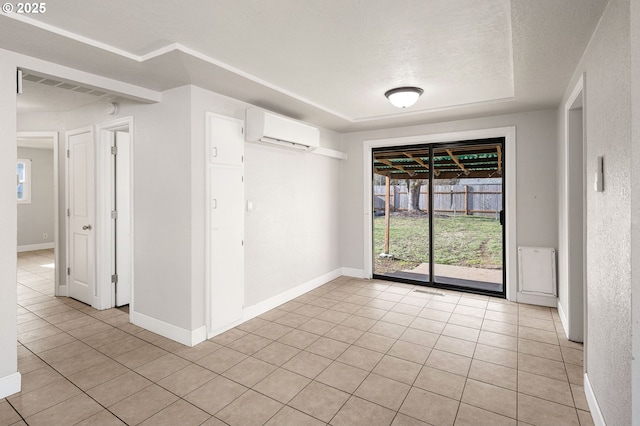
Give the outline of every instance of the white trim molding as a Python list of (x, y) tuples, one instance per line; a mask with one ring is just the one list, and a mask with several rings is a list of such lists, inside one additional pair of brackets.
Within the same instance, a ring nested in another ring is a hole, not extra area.
[(39, 250), (51, 249), (55, 249), (55, 244), (54, 242), (50, 242), (48, 243), (35, 244), (27, 245), (17, 246), (17, 252), (25, 252)]
[(364, 269), (351, 268), (347, 267), (342, 267), (342, 275), (354, 278), (362, 278), (362, 279), (366, 278), (366, 275)]
[(1, 378), (0, 379), (0, 398), (4, 398), (19, 392), (21, 391), (21, 374), (18, 372), (16, 372)]
[(202, 326), (194, 330), (188, 330), (135, 311), (130, 311), (130, 319), (131, 323), (138, 326), (167, 338), (188, 346), (195, 346), (207, 339), (206, 326)]
[(586, 372), (584, 375), (584, 389), (586, 398), (595, 426), (606, 426), (606, 424), (602, 413), (594, 393), (587, 374)]

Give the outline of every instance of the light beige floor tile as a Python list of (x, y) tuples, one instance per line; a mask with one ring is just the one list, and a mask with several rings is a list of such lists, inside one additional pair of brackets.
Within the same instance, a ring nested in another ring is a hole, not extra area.
[(0, 424), (6, 425), (10, 425), (21, 420), (20, 416), (6, 400), (0, 400)]
[(88, 394), (103, 406), (108, 407), (129, 396), (151, 385), (152, 382), (132, 371), (129, 371), (113, 379), (103, 383), (87, 391)]
[(417, 316), (423, 308), (426, 305), (427, 301), (423, 299), (411, 297), (404, 297), (401, 301), (391, 308), (391, 312), (395, 312), (401, 314), (409, 315), (413, 317)]
[[(294, 313), (308, 317), (316, 317), (328, 309), (312, 305), (306, 304), (293, 311)], [(346, 299), (348, 299), (355, 296), (350, 296), (345, 299), (345, 301), (350, 301)]]
[(362, 383), (355, 392), (354, 395), (366, 400), (395, 411), (399, 409), (409, 391), (412, 386), (375, 374), (370, 374)]
[(518, 420), (535, 425), (547, 426), (568, 425), (580, 425), (575, 408), (570, 407), (523, 394), (518, 394)]
[(388, 409), (362, 399), (352, 396), (344, 405), (331, 421), (331, 424), (335, 426), (385, 426), (389, 425), (395, 416), (395, 412)]
[(324, 426), (326, 422), (323, 422), (297, 410), (287, 406), (285, 406), (264, 425), (267, 426), (282, 426), (286, 425), (307, 426)]
[(85, 394), (80, 394), (34, 415), (25, 419), (28, 424), (33, 426), (44, 425), (72, 425), (84, 420), (100, 412), (103, 408), (91, 398)]
[(407, 384), (411, 385), (421, 370), (421, 365), (410, 361), (388, 355), (385, 355), (375, 367), (372, 372), (379, 375)]
[[(207, 341), (216, 345), (226, 346), (237, 340), (242, 337), (246, 336), (249, 333), (237, 327), (217, 335)], [(267, 323), (269, 322), (260, 318), (253, 318), (257, 320), (264, 321)], [(188, 359), (195, 360), (191, 358), (187, 357)], [(198, 345), (193, 348), (199, 347)], [(219, 346), (215, 347), (219, 349)]]
[(222, 345), (212, 342), (214, 341), (205, 341), (193, 347), (185, 347), (175, 352), (175, 355), (190, 361), (194, 362), (199, 360), (207, 356), (220, 349)]
[(433, 425), (453, 425), (459, 405), (458, 401), (430, 392), (414, 387), (410, 391), (399, 411), (404, 414)]
[(368, 374), (367, 371), (335, 361), (314, 379), (317, 381), (333, 387), (349, 393), (353, 393), (363, 381)]
[(364, 317), (356, 315), (352, 315), (340, 324), (341, 325), (357, 329), (365, 332), (369, 330), (377, 321), (374, 319)]
[(31, 351), (36, 354), (40, 354), (42, 352), (76, 341), (76, 338), (66, 333), (61, 333), (42, 339), (23, 345)]
[(37, 389), (63, 378), (64, 377), (46, 364), (42, 367), (31, 371), (27, 373), (23, 373), (21, 379), (21, 392), (25, 393)]
[(382, 317), (381, 320), (382, 321), (403, 326), (408, 326), (414, 321), (415, 317), (411, 315), (403, 314), (396, 312), (390, 311)]
[(412, 328), (407, 328), (398, 339), (400, 340), (425, 346), (432, 348), (436, 343), (440, 335), (436, 333), (433, 333)]
[(445, 336), (440, 336), (434, 348), (438, 350), (452, 353), (468, 357), (472, 357), (475, 351), (476, 343), (471, 341)]
[(320, 338), (306, 348), (306, 351), (331, 359), (335, 359), (343, 353), (349, 346), (348, 344), (324, 337)]
[(312, 381), (303, 376), (281, 368), (276, 370), (257, 384), (253, 389), (273, 399), (285, 404), (289, 402), (298, 393)]
[(349, 304), (338, 303), (331, 309), (327, 310), (314, 318), (316, 319), (336, 324), (339, 324), (346, 320), (350, 315), (361, 308), (360, 305), (352, 305), (352, 308), (346, 310), (346, 311), (336, 310), (339, 308), (345, 310), (345, 306)]
[(387, 353), (390, 355), (410, 361), (415, 363), (422, 364), (426, 361), (431, 351), (432, 348), (409, 342), (398, 340), (393, 345)]
[(564, 364), (570, 384), (575, 384), (580, 386), (584, 386), (584, 367), (570, 364)]
[(305, 351), (303, 351), (281, 366), (290, 371), (294, 372), (311, 379), (315, 378), (319, 374), (332, 362), (330, 359)]
[(224, 376), (234, 381), (250, 388), (266, 377), (278, 367), (273, 365), (252, 357), (249, 357), (223, 373)]
[(18, 359), (18, 370), (23, 374), (29, 373), (29, 372), (43, 368), (48, 366), (42, 359), (35, 355), (29, 355), (22, 358)]
[(312, 333), (320, 336), (323, 335), (332, 329), (336, 324), (331, 322), (322, 320), (317, 318), (313, 318), (305, 323), (298, 327), (298, 329)]
[(222, 376), (217, 376), (199, 388), (186, 395), (184, 399), (212, 415), (216, 413), (248, 390), (247, 388)]
[(384, 316), (387, 312), (386, 310), (379, 309), (371, 307), (365, 306), (367, 307), (363, 307), (354, 313), (354, 315), (355, 315), (371, 319), (378, 320)]
[(579, 366), (583, 366), (583, 361), (584, 355), (582, 350), (575, 349), (567, 347), (561, 347), (561, 351), (563, 359), (566, 364), (570, 364)]
[(458, 375), (441, 370), (425, 366), (418, 375), (413, 385), (422, 389), (445, 396), (452, 399), (460, 400), (465, 386), (466, 378)]
[(522, 371), (564, 381), (567, 381), (567, 374), (565, 368), (565, 364), (561, 362), (548, 359), (523, 353), (518, 353), (518, 369)]
[(256, 358), (271, 364), (278, 366), (280, 366), (292, 358), (301, 351), (300, 349), (277, 342), (274, 342), (252, 355)]
[(156, 382), (185, 367), (190, 364), (190, 362), (173, 354), (167, 354), (158, 358), (135, 369), (135, 371), (152, 381)]
[(293, 330), (293, 328), (286, 325), (281, 324), (273, 322), (265, 325), (259, 328), (252, 333), (254, 334), (272, 340), (276, 340)]
[(382, 353), (356, 346), (351, 346), (337, 358), (337, 361), (362, 369), (366, 371), (371, 371), (384, 356)]
[(96, 414), (76, 424), (76, 426), (120, 426), (125, 424), (109, 411), (104, 409)]
[(401, 413), (397, 413), (391, 425), (392, 426), (429, 426), (428, 424), (417, 419), (413, 418)]
[(518, 352), (529, 354), (546, 358), (558, 361), (563, 361), (563, 360), (559, 345), (554, 345), (535, 341), (526, 339), (518, 339)]
[(278, 341), (287, 345), (300, 349), (304, 349), (317, 340), (321, 336), (305, 331), (296, 329), (288, 333), (279, 339)]
[(466, 315), (462, 315), (454, 313), (451, 316), (448, 321), (449, 324), (452, 324), (471, 328), (480, 329), (482, 326), (484, 320), (481, 318)]
[(521, 371), (518, 371), (518, 391), (528, 395), (573, 407), (574, 405), (571, 389), (568, 381), (562, 381)]
[(445, 327), (442, 332), (442, 335), (457, 338), (474, 342), (477, 342), (480, 333), (479, 330), (467, 327), (465, 327), (449, 323)]
[(468, 379), (466, 383), (462, 398), (462, 402), (483, 409), (505, 416), (515, 419), (517, 411), (517, 393), (510, 390), (470, 379)]
[(534, 328), (551, 332), (555, 332), (556, 331), (554, 323), (552, 320), (534, 318), (532, 317), (522, 316), (520, 318), (519, 325), (527, 327)]
[(446, 371), (466, 377), (468, 373), (471, 362), (471, 358), (465, 357), (463, 356), (445, 352), (434, 349), (431, 353), (425, 365), (426, 366)]
[(216, 377), (216, 374), (205, 368), (195, 364), (191, 364), (186, 367), (158, 381), (158, 384), (164, 388), (182, 397), (186, 395)]
[(282, 404), (272, 399), (251, 390), (249, 390), (217, 413), (216, 417), (231, 425), (263, 425), (282, 408)]
[[(274, 320), (275, 323), (281, 324), (295, 329), (310, 320), (310, 317), (291, 312), (289, 312), (284, 315)], [(255, 318), (258, 319), (260, 318)]]
[(455, 426), (515, 426), (517, 423), (515, 419), (507, 417), (488, 411), (463, 403), (462, 403), (459, 408), (455, 422)]
[(109, 359), (108, 360), (96, 365), (68, 376), (68, 379), (77, 386), (86, 391), (115, 378), (129, 371), (128, 369), (121, 364), (113, 360)]
[(481, 329), (484, 331), (489, 331), (495, 333), (504, 334), (510, 336), (517, 336), (518, 328), (517, 324), (513, 324), (491, 320), (485, 318), (482, 324)]
[(585, 411), (590, 411), (586, 398), (584, 390), (582, 386), (572, 384), (570, 385), (574, 401), (574, 405), (577, 409)]
[(349, 327), (342, 325), (336, 325), (334, 328), (325, 334), (325, 337), (349, 344), (353, 344), (357, 339), (361, 337), (364, 333), (363, 331), (355, 328)]
[(248, 334), (244, 336), (227, 345), (228, 348), (245, 354), (247, 355), (251, 355), (270, 344), (272, 340), (264, 337), (253, 334)]
[(396, 342), (396, 340), (391, 338), (379, 335), (372, 333), (365, 332), (354, 344), (354, 345), (382, 353), (387, 353)]
[(581, 426), (594, 426), (594, 422), (590, 412), (583, 411), (581, 410), (577, 410), (578, 419)]
[(490, 363), (476, 359), (475, 358), (472, 362), (468, 377), (474, 380), (517, 391), (517, 370), (499, 365)]
[(502, 312), (487, 310), (484, 319), (511, 324), (516, 325), (518, 324), (518, 315)]
[(14, 394), (7, 399), (15, 409), (25, 418), (35, 414), (69, 399), (81, 393), (79, 389), (65, 379), (59, 379), (55, 381), (30, 392)]
[(299, 393), (288, 405), (322, 421), (329, 422), (349, 398), (349, 394), (318, 382), (314, 381)]
[(96, 348), (100, 352), (111, 358), (115, 358), (133, 350), (146, 346), (148, 343), (134, 336), (128, 336), (119, 340), (106, 345), (102, 345)]
[(526, 339), (536, 341), (553, 345), (560, 345), (555, 331), (548, 331), (542, 330), (535, 328), (525, 327), (520, 324), (518, 331), (518, 337), (522, 339)]
[(223, 347), (218, 350), (196, 361), (197, 364), (219, 374), (231, 368), (248, 357), (245, 354), (226, 347)]
[(171, 426), (179, 424), (182, 426), (195, 426), (200, 425), (211, 417), (210, 415), (191, 404), (183, 400), (178, 400), (141, 423), (142, 425), (153, 426)]
[(166, 355), (168, 352), (160, 348), (150, 344), (147, 344), (139, 348), (123, 354), (114, 359), (127, 367), (133, 369)]
[(420, 317), (415, 317), (413, 321), (410, 323), (410, 327), (420, 330), (440, 334), (446, 326), (447, 324), (443, 322), (426, 318)]
[(452, 315), (451, 313), (426, 307), (424, 307), (417, 316), (423, 318), (434, 320), (446, 323)]
[(517, 338), (513, 336), (482, 330), (479, 337), (478, 342), (485, 345), (497, 347), (514, 351), (517, 351)]
[(108, 409), (127, 424), (137, 424), (150, 417), (167, 407), (176, 401), (178, 397), (158, 386), (154, 384), (120, 401)]

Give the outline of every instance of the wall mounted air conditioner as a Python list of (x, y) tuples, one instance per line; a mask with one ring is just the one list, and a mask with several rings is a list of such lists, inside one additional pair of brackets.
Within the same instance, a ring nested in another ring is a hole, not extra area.
[(310, 151), (319, 148), (319, 129), (288, 118), (263, 110), (255, 108), (246, 109), (246, 125), (245, 140), (248, 142), (260, 142), (297, 150)]

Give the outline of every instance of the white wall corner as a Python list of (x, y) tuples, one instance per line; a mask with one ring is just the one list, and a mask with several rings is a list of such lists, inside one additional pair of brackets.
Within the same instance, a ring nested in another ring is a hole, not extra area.
[(606, 424), (598, 403), (590, 383), (587, 373), (584, 373), (584, 388), (585, 394), (587, 401), (595, 426), (606, 426)]
[(558, 314), (561, 320), (565, 334), (566, 337), (569, 338), (568, 331), (569, 330), (568, 325), (568, 319), (566, 315), (563, 310), (562, 305), (559, 298), (557, 300), (557, 308)]
[(251, 306), (244, 309), (243, 319), (239, 323), (247, 321), (266, 312), (298, 297), (327, 283), (339, 277), (343, 274), (343, 268), (337, 268), (335, 270), (299, 285), (291, 289)]
[(207, 339), (207, 335), (206, 326), (202, 326), (194, 330), (189, 330), (182, 328), (134, 311), (130, 311), (130, 319), (131, 323), (152, 332), (185, 345), (192, 347), (202, 342)]
[(354, 278), (360, 278), (364, 279), (368, 278), (365, 274), (365, 273), (364, 269), (351, 268), (347, 267), (343, 267), (342, 270), (342, 275)]
[(21, 373), (17, 372), (1, 378), (0, 379), (0, 398), (4, 398), (19, 392), (21, 391)]

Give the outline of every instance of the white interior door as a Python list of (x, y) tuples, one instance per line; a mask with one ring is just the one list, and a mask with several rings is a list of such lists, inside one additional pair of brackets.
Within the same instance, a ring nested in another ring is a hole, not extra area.
[(67, 144), (68, 214), (68, 240), (69, 254), (68, 258), (69, 290), (69, 296), (92, 306), (95, 296), (95, 169), (94, 140), (92, 127), (70, 131), (66, 133)]
[(131, 295), (131, 234), (130, 217), (131, 213), (130, 198), (130, 140), (129, 133), (125, 131), (116, 131), (115, 136), (115, 144), (117, 151), (115, 158), (114, 172), (115, 202), (114, 209), (117, 213), (115, 217), (114, 236), (114, 252), (115, 266), (114, 273), (117, 277), (115, 297), (116, 306), (123, 306), (130, 303)]

